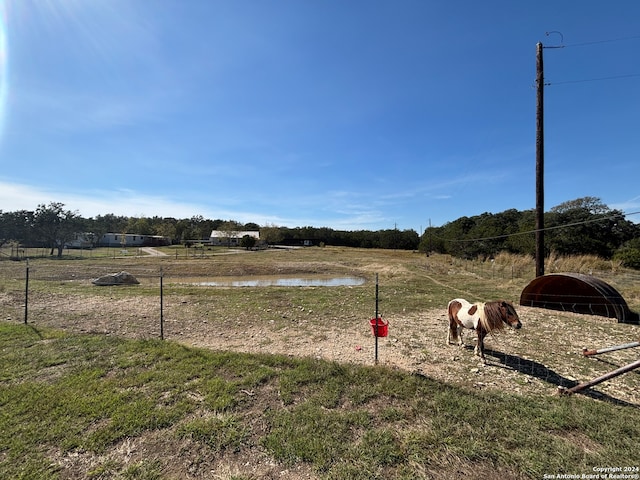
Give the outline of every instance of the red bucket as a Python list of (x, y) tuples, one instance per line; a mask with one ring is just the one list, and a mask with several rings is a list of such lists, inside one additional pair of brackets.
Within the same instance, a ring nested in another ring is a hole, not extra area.
[[(379, 316), (378, 319), (374, 318), (370, 320), (370, 324), (372, 329), (372, 335), (379, 337), (386, 337), (388, 334), (388, 321), (384, 321)], [(376, 332), (376, 323), (377, 325), (377, 335)]]

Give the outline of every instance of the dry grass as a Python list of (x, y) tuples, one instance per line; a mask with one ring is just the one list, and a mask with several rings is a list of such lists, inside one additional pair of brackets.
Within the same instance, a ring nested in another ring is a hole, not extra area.
[[(473, 301), (504, 298), (518, 304), (520, 292), (533, 277), (519, 277), (497, 267), (506, 265), (526, 272), (534, 260), (501, 253), (491, 262), (464, 262), (445, 256), (426, 256), (411, 252), (338, 248), (311, 248), (302, 250), (226, 253), (201, 258), (149, 257), (101, 257), (59, 261), (46, 259), (30, 261), (29, 323), (84, 333), (97, 333), (135, 338), (158, 338), (160, 331), (160, 270), (163, 274), (163, 330), (166, 338), (201, 347), (257, 353), (280, 353), (354, 363), (373, 364), (374, 344), (368, 321), (375, 311), (375, 276), (379, 278), (378, 312), (390, 323), (390, 336), (379, 341), (379, 361), (385, 365), (427, 374), (444, 381), (484, 388), (508, 388), (525, 394), (549, 394), (559, 385), (566, 386), (607, 372), (613, 366), (603, 361), (582, 358), (581, 347), (595, 348), (631, 342), (638, 337), (638, 327), (620, 324), (611, 319), (544, 310), (518, 307), (524, 329), (487, 338), (487, 348), (495, 352), (489, 363), (502, 368), (484, 368), (469, 351), (446, 345), (446, 302), (459, 295)], [(358, 287), (289, 287), (225, 288), (197, 287), (182, 282), (225, 276), (242, 277), (257, 275), (289, 276), (303, 274), (360, 276), (368, 282)], [(24, 315), (24, 262), (2, 262), (0, 300), (6, 320), (21, 321)], [(616, 271), (604, 279), (617, 287), (634, 310), (640, 305), (637, 273)], [(637, 402), (638, 375), (627, 375), (598, 389), (620, 400)], [(94, 287), (91, 278), (125, 269), (139, 278), (141, 285), (134, 287)], [(550, 259), (568, 271), (570, 266), (602, 265), (587, 257), (572, 259)], [(618, 365), (631, 361), (635, 352), (629, 349), (608, 357), (608, 362)], [(466, 333), (467, 344), (473, 344), (473, 334)]]

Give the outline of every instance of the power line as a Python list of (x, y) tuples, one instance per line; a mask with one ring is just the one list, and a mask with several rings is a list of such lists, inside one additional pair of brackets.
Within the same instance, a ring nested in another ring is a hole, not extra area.
[[(563, 37), (561, 32), (554, 31), (552, 32), (546, 32), (547, 37), (552, 33), (560, 34), (562, 44), (553, 46), (547, 46), (544, 48), (565, 48), (596, 45), (599, 44), (620, 42), (634, 40), (640, 40), (640, 35), (636, 35), (611, 39), (584, 42), (565, 45), (563, 43)], [(544, 86), (581, 83), (619, 79), (626, 78), (640, 77), (640, 72), (631, 74), (611, 76), (596, 78), (566, 81), (545, 83)]]
[(551, 82), (543, 84), (546, 86), (552, 86), (566, 84), (584, 83), (589, 82), (609, 80), (625, 78), (640, 77), (640, 73), (630, 74), (613, 76), (594, 78), (590, 79), (576, 80), (556, 82)]
[(633, 35), (635, 36), (622, 37), (614, 39), (608, 39), (596, 41), (583, 42), (574, 44), (562, 45), (563, 48), (586, 46), (598, 44), (610, 43), (626, 41), (640, 39), (640, 35)]

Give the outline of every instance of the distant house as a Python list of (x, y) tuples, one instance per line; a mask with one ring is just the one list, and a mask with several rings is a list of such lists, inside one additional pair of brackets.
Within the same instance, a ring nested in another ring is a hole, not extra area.
[(96, 246), (109, 247), (118, 247), (122, 248), (148, 246), (165, 246), (171, 244), (170, 238), (162, 236), (152, 235), (109, 233), (104, 234), (101, 238), (96, 241), (94, 233), (76, 233), (74, 239), (65, 243), (66, 248), (75, 248), (79, 249), (88, 248), (92, 248)]
[(94, 247), (93, 241), (94, 235), (90, 233), (76, 233), (73, 240), (71, 240), (65, 243), (65, 248), (80, 249), (88, 249)]
[(243, 237), (247, 236), (254, 237), (258, 242), (260, 238), (259, 231), (238, 231), (234, 232), (213, 230), (210, 237), (210, 244), (214, 246), (239, 246)]
[(123, 248), (149, 246), (167, 246), (171, 244), (171, 241), (169, 237), (154, 235), (149, 235), (113, 233), (107, 233), (102, 236), (98, 242), (98, 246), (111, 247), (119, 247)]

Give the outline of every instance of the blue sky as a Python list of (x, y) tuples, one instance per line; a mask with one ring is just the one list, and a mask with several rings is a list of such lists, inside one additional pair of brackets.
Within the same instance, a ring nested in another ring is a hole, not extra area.
[(0, 211), (15, 211), (57, 201), (86, 218), (110, 213), (129, 216), (202, 217), (270, 225), (328, 227), (340, 230), (421, 229), (467, 216), (535, 208), (535, 108), (536, 42), (565, 49), (544, 49), (545, 86), (545, 209), (584, 196), (598, 197), (609, 206), (630, 213), (640, 211), (640, 1), (609, 1), (333, 0), (0, 0)]

